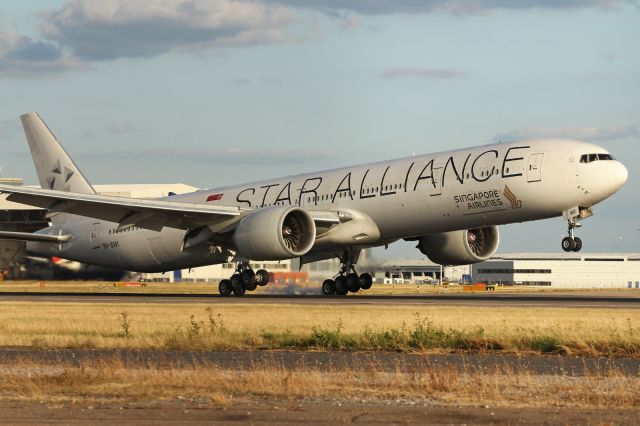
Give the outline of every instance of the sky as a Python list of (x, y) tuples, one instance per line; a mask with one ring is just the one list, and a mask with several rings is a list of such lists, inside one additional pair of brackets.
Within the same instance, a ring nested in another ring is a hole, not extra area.
[[(37, 179), (18, 117), (28, 111), (38, 111), (92, 183), (183, 183), (207, 188), (386, 159), (530, 137), (562, 136), (598, 143), (624, 162), (631, 174), (625, 187), (614, 197), (595, 207), (595, 216), (584, 221), (578, 234), (584, 241), (584, 251), (640, 251), (640, 1), (636, 0), (261, 0), (247, 1), (235, 0), (0, 0), (0, 161), (3, 177), (21, 177), (33, 185)], [(558, 252), (566, 226), (561, 218), (501, 227), (501, 252)], [(398, 243), (379, 256), (421, 258), (410, 243)]]

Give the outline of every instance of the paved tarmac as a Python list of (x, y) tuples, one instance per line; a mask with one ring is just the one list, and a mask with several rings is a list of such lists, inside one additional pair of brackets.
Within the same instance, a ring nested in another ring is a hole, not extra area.
[(313, 305), (324, 304), (335, 305), (340, 304), (365, 305), (439, 305), (502, 307), (506, 306), (535, 307), (598, 308), (640, 308), (640, 292), (593, 291), (595, 292), (506, 293), (401, 295), (370, 295), (362, 294), (347, 296), (297, 295), (249, 294), (242, 297), (222, 297), (216, 294), (169, 294), (147, 293), (70, 293), (48, 292), (0, 292), (0, 301), (70, 302), (77, 303), (145, 303), (190, 304), (194, 303), (211, 304), (255, 303), (264, 304), (304, 304)]

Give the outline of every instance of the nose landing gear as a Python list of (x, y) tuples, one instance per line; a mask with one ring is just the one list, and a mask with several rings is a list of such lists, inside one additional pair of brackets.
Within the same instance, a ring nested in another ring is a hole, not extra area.
[(582, 248), (582, 240), (578, 237), (574, 237), (574, 229), (581, 227), (581, 223), (573, 218), (568, 221), (568, 232), (569, 236), (564, 238), (563, 239), (561, 244), (562, 248), (565, 252), (579, 252)]
[(219, 284), (219, 292), (221, 296), (228, 296), (232, 294), (239, 297), (244, 295), (248, 291), (252, 291), (256, 290), (257, 286), (264, 286), (268, 284), (269, 280), (269, 276), (267, 270), (261, 269), (255, 272), (253, 270), (248, 262), (238, 262), (235, 273), (228, 279), (221, 280)]

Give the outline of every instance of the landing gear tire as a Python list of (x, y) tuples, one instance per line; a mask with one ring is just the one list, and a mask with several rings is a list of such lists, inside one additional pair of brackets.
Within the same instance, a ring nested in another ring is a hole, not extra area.
[(232, 285), (230, 280), (226, 279), (224, 279), (219, 282), (219, 292), (221, 296), (226, 297), (230, 295), (232, 293), (233, 289)]
[(244, 269), (246, 270), (242, 271), (241, 276), (243, 283), (247, 286), (255, 282), (255, 273), (250, 269)]
[(575, 250), (576, 244), (573, 238), (569, 237), (565, 237), (562, 241), (562, 249), (566, 252), (570, 252)]
[(360, 285), (360, 281), (359, 276), (355, 273), (351, 273), (347, 275), (346, 279), (347, 287), (349, 291), (355, 293), (359, 291), (361, 287)]
[(564, 237), (562, 240), (562, 250), (566, 251), (567, 252), (573, 251), (576, 247), (576, 242), (570, 237)]
[(249, 291), (253, 291), (257, 288), (257, 284), (255, 278), (255, 273), (250, 269), (246, 269), (241, 273), (241, 277), (244, 288)]
[(332, 295), (336, 294), (336, 285), (334, 281), (330, 279), (328, 279), (323, 282), (322, 287), (322, 293), (325, 295)]
[(233, 274), (230, 280), (232, 287), (233, 294), (236, 296), (242, 296), (245, 294), (246, 290), (240, 274)]
[(360, 281), (360, 286), (363, 290), (367, 290), (371, 288), (373, 283), (373, 279), (371, 275), (367, 273), (364, 273), (359, 276)]
[(573, 249), (574, 252), (579, 252), (582, 248), (582, 241), (579, 237), (575, 237), (574, 239), (574, 243), (575, 245)]
[(269, 275), (267, 271), (263, 269), (259, 269), (255, 274), (255, 279), (256, 283), (260, 286), (264, 286), (268, 284), (269, 282)]
[(335, 293), (342, 296), (347, 294), (349, 290), (348, 286), (347, 285), (347, 279), (343, 276), (337, 276), (335, 280), (335, 289), (336, 287)]

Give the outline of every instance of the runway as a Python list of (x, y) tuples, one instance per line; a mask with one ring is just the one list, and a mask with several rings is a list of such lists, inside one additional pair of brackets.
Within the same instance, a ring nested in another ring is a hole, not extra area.
[(640, 308), (640, 293), (618, 292), (543, 293), (469, 294), (388, 295), (370, 295), (362, 294), (347, 296), (247, 294), (243, 297), (222, 297), (216, 294), (171, 294), (149, 293), (74, 293), (52, 292), (1, 292), (0, 301), (19, 301), (73, 303), (118, 303), (205, 304), (256, 304), (359, 305), (434, 305), (438, 306), (537, 307), (592, 308)]

